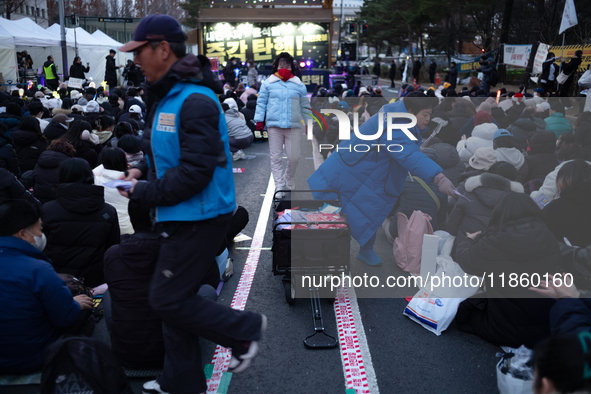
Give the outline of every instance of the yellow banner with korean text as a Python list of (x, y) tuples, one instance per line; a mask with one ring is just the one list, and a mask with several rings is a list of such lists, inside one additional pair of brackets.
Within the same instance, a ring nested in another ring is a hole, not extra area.
[(564, 51), (562, 54), (563, 46), (554, 46), (549, 49), (549, 52), (553, 52), (556, 57), (561, 55), (566, 59), (567, 63), (573, 55), (574, 56), (575, 52), (579, 50), (583, 52), (582, 58), (582, 62), (578, 70), (579, 71), (585, 71), (591, 62), (591, 45), (573, 45), (569, 46), (564, 46)]

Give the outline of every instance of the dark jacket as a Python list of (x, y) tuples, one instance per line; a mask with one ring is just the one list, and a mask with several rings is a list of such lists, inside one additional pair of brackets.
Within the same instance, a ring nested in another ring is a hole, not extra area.
[(395, 79), (396, 75), (396, 65), (393, 63), (392, 62), (389, 72), (389, 78), (392, 79), (390, 80)]
[(59, 165), (64, 161), (69, 159), (69, 157), (62, 153), (49, 150), (45, 150), (40, 156), (36, 166), (33, 171), (33, 178), (34, 184), (33, 191), (33, 195), (43, 204), (56, 199), (56, 195), (59, 184)]
[(449, 81), (450, 85), (451, 85), (449, 89), (454, 90), (456, 89), (457, 81), (457, 77), (458, 73), (456, 65), (449, 68)]
[(116, 84), (117, 76), (117, 70), (120, 68), (116, 65), (114, 57), (109, 56), (106, 56), (106, 62), (105, 79), (108, 83), (111, 82), (115, 82)]
[(574, 134), (576, 142), (584, 148), (585, 152), (585, 160), (591, 160), (591, 117), (588, 116), (585, 120), (581, 121), (575, 129)]
[(233, 65), (230, 61), (223, 70), (223, 74), (225, 82), (231, 84), (229, 85), (233, 88), (235, 83), (236, 77), (234, 70), (237, 66), (238, 65)]
[(373, 70), (373, 74), (379, 77), (380, 77), (381, 73), (381, 66), (379, 62), (376, 62), (374, 65)]
[[(461, 305), (455, 320), (464, 322), (468, 320), (473, 332), (485, 340), (500, 346), (518, 347), (522, 345), (532, 349), (539, 341), (550, 336), (550, 310), (555, 301), (551, 299), (535, 298), (536, 294), (526, 288), (508, 286), (508, 276), (512, 273), (520, 274), (525, 273), (530, 274), (537, 273), (541, 276), (548, 272), (556, 272), (560, 254), (558, 243), (541, 219), (532, 217), (506, 223), (500, 227), (495, 226), (487, 228), (475, 241), (466, 237), (456, 243), (456, 261), (467, 274), (482, 276), (486, 273), (484, 278), (487, 288), (485, 303), (479, 312), (464, 316)], [(505, 273), (505, 287), (501, 286), (500, 275)], [(491, 284), (490, 273), (494, 278)]]
[(589, 225), (589, 217), (591, 217), (591, 206), (589, 203), (591, 200), (591, 182), (585, 182), (585, 183), (574, 185), (567, 189), (562, 191), (559, 198), (552, 201), (543, 209), (543, 214), (544, 220), (548, 227), (558, 240), (562, 242), (565, 236), (573, 246), (585, 247), (591, 244), (591, 228)]
[(63, 127), (60, 123), (51, 121), (45, 129), (44, 134), (45, 135), (50, 145), (52, 141), (59, 139), (62, 136), (67, 132), (67, 129)]
[(240, 110), (240, 112), (244, 115), (246, 124), (251, 130), (254, 133), (256, 129), (256, 125), (253, 120), (254, 120), (254, 116), (256, 111), (256, 107), (257, 101), (256, 99), (250, 100), (252, 99), (248, 99), (245, 107)]
[(547, 175), (554, 170), (559, 163), (555, 152), (556, 148), (556, 137), (554, 133), (555, 132), (542, 130), (537, 132), (531, 137), (530, 144), (530, 150), (529, 154), (525, 159), (528, 166), (528, 174), (524, 182), (536, 179), (544, 180)]
[(582, 62), (582, 59), (573, 57), (568, 63), (563, 63), (561, 72), (569, 76), (565, 82), (565, 83), (559, 86), (559, 90), (564, 93), (568, 91), (574, 79), (577, 70)]
[(569, 298), (565, 298), (557, 301), (550, 311), (551, 331), (552, 335), (562, 335), (577, 334), (584, 331), (591, 331), (591, 299), (587, 298), (579, 298), (575, 299)]
[(110, 247), (104, 256), (104, 274), (111, 298), (112, 318), (111, 333), (112, 349), (122, 363), (129, 367), (138, 368), (161, 367), (164, 359), (164, 346), (162, 330), (162, 320), (149, 306), (148, 297), (151, 280), (157, 263), (161, 244), (156, 233), (138, 232), (124, 239), (120, 244)]
[(7, 127), (7, 131), (5, 133), (5, 137), (6, 137), (10, 138), (13, 131), (16, 130), (18, 125), (22, 119), (22, 117), (20, 116), (16, 116), (9, 113), (1, 113), (0, 116), (0, 123), (5, 123), (3, 124)]
[(434, 156), (428, 155), (431, 158), (438, 164), (442, 167), (443, 173), (456, 187), (459, 183), (459, 179), (461, 175), (466, 169), (465, 164), (461, 161), (456, 149), (452, 146), (446, 143), (436, 143), (425, 149), (425, 152), (432, 149), (435, 153)]
[(120, 229), (116, 209), (110, 205), (104, 202), (104, 187), (78, 183), (62, 184), (57, 189), (56, 200), (46, 203), (43, 207), (43, 230), (47, 238), (47, 245), (44, 251), (51, 260), (56, 271), (60, 273), (68, 273), (80, 278), (84, 278), (87, 285), (93, 287), (104, 283), (103, 270), (103, 257), (106, 250), (110, 247), (120, 242)]
[(481, 175), (482, 174), (488, 172), (485, 170), (481, 170), (475, 169), (469, 166), (460, 174), (460, 175), (458, 179), (458, 184), (461, 185), (466, 182), (466, 180), (472, 177)]
[(487, 64), (482, 66), (480, 70), (483, 74), (483, 82), (485, 82), (489, 86), (495, 69), (495, 63), (493, 62), (489, 64)]
[(430, 76), (434, 76), (436, 72), (437, 68), (437, 64), (433, 62), (429, 65), (429, 74)]
[(22, 199), (34, 205), (41, 207), (41, 204), (30, 194), (13, 174), (3, 168), (0, 168), (0, 204), (7, 200)]
[(521, 151), (526, 150), (528, 145), (527, 143), (528, 137), (530, 133), (536, 130), (536, 126), (532, 119), (525, 118), (519, 118), (510, 126), (506, 129), (513, 134), (517, 147)]
[(78, 145), (79, 146), (75, 146), (76, 152), (75, 157), (84, 159), (88, 162), (91, 169), (96, 168), (99, 164), (99, 154), (102, 148), (102, 145), (96, 145), (89, 141), (80, 141)]
[(15, 150), (11, 143), (10, 139), (0, 134), (0, 168), (3, 168), (9, 171), (17, 177), (21, 177), (21, 170), (20, 172), (18, 161)]
[(511, 123), (509, 119), (506, 115), (504, 110), (502, 108), (498, 107), (492, 107), (491, 110), (491, 116), (499, 128), (505, 128), (509, 127)]
[(554, 82), (559, 73), (559, 65), (555, 64), (554, 60), (555, 58), (554, 59), (550, 59), (543, 62), (542, 67), (542, 73), (540, 77), (541, 84), (542, 83), (547, 83), (550, 75), (551, 65), (554, 64)]
[(40, 370), (44, 361), (46, 348), (59, 337), (58, 328), (64, 328), (74, 323), (80, 313), (80, 305), (74, 301), (70, 291), (52, 267), (47, 257), (27, 242), (12, 236), (0, 237), (0, 296), (4, 303), (0, 311), (0, 373), (30, 373), (35, 370)]
[(523, 186), (516, 182), (512, 182), (505, 178), (499, 175), (487, 173), (481, 175), (475, 176), (468, 179), (463, 187), (461, 185), (458, 191), (466, 196), (470, 201), (461, 197), (456, 201), (453, 209), (447, 220), (446, 229), (451, 235), (456, 236), (456, 245), (466, 237), (466, 232), (473, 233), (479, 231), (484, 231), (488, 226), (491, 215), (493, 210), (502, 197), (511, 192), (524, 193)]
[(85, 67), (81, 64), (75, 63), (71, 65), (70, 70), (70, 78), (86, 79), (85, 73), (88, 73), (90, 70), (90, 66)]
[(460, 131), (475, 114), (473, 110), (466, 104), (462, 103), (462, 100), (458, 100), (451, 112), (449, 114), (449, 124), (441, 130), (438, 136), (442, 141), (454, 146), (454, 148), (461, 137)]
[[(180, 157), (180, 164), (176, 167), (169, 169), (164, 177), (158, 180), (153, 166), (148, 169), (145, 162), (138, 166), (151, 182), (137, 184), (130, 199), (158, 206), (173, 206), (194, 196), (204, 190), (212, 179), (217, 165), (225, 167), (227, 159), (225, 155), (224, 146), (218, 131), (219, 114), (218, 105), (206, 96), (199, 94), (193, 94), (186, 99), (180, 111), (180, 120), (179, 138), (181, 142)], [(203, 67), (201, 62), (208, 62), (206, 58), (188, 54), (174, 64), (171, 68), (160, 80), (148, 85), (148, 113), (142, 143), (144, 153), (149, 157), (153, 157), (151, 141), (153, 118), (159, 103), (179, 81), (190, 81), (210, 88), (217, 94), (221, 94), (223, 90), (221, 84), (208, 66)], [(195, 82), (198, 75), (201, 81)]]
[(46, 140), (35, 132), (27, 130), (17, 130), (12, 133), (13, 146), (14, 146), (16, 152), (20, 170), (23, 172), (33, 170), (41, 153), (47, 149), (48, 145)]
[(420, 70), (422, 66), (421, 62), (418, 60), (417, 60), (413, 62), (412, 73), (414, 78), (418, 79), (420, 75)]

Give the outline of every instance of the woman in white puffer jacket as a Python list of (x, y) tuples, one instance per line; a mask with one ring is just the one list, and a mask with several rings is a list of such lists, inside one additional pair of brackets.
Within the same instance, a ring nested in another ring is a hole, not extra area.
[(472, 136), (467, 139), (463, 135), (461, 140), (458, 143), (456, 147), (461, 160), (466, 164), (468, 164), (469, 160), (474, 154), (477, 149), (483, 147), (493, 149), (493, 138), (495, 133), (498, 128), (496, 124), (492, 123), (482, 123), (482, 124), (475, 126), (472, 132)]
[[(120, 179), (127, 169), (127, 160), (124, 151), (118, 148), (105, 148), (101, 153), (101, 159), (103, 164), (93, 169), (94, 179), (95, 185), (102, 186), (108, 182)], [(105, 202), (116, 208), (120, 229), (121, 235), (126, 234), (134, 234), (134, 230), (128, 213), (129, 198), (122, 196), (116, 188), (104, 187), (104, 194)]]

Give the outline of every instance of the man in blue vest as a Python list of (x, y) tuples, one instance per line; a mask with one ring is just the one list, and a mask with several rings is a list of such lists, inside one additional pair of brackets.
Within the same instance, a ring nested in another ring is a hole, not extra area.
[(146, 124), (142, 142), (147, 161), (129, 170), (127, 178), (134, 184), (127, 195), (136, 202), (154, 207), (155, 229), (161, 236), (162, 246), (151, 286), (149, 300), (153, 310), (162, 317), (166, 354), (163, 372), (156, 380), (145, 383), (142, 393), (204, 393), (208, 388), (201, 363), (200, 336), (232, 350), (231, 372), (240, 372), (248, 366), (258, 349), (258, 343), (266, 326), (266, 317), (257, 313), (235, 310), (196, 295), (200, 284), (212, 264), (223, 242), (236, 202), (226, 122), (216, 94), (223, 92), (221, 83), (213, 73), (207, 57), (187, 54), (184, 42), (187, 38), (177, 21), (171, 16), (156, 14), (144, 18), (137, 26), (133, 40), (119, 49), (124, 52), (134, 52), (134, 63), (141, 66), (146, 78), (149, 98)]

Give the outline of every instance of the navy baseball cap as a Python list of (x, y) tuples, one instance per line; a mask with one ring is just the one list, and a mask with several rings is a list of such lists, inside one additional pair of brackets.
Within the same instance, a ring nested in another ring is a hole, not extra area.
[(179, 42), (184, 42), (187, 38), (186, 34), (182, 31), (181, 27), (177, 20), (168, 15), (158, 14), (152, 14), (142, 19), (137, 26), (135, 30), (133, 40), (120, 47), (118, 51), (125, 52), (131, 52), (144, 45), (150, 42), (156, 41)]

